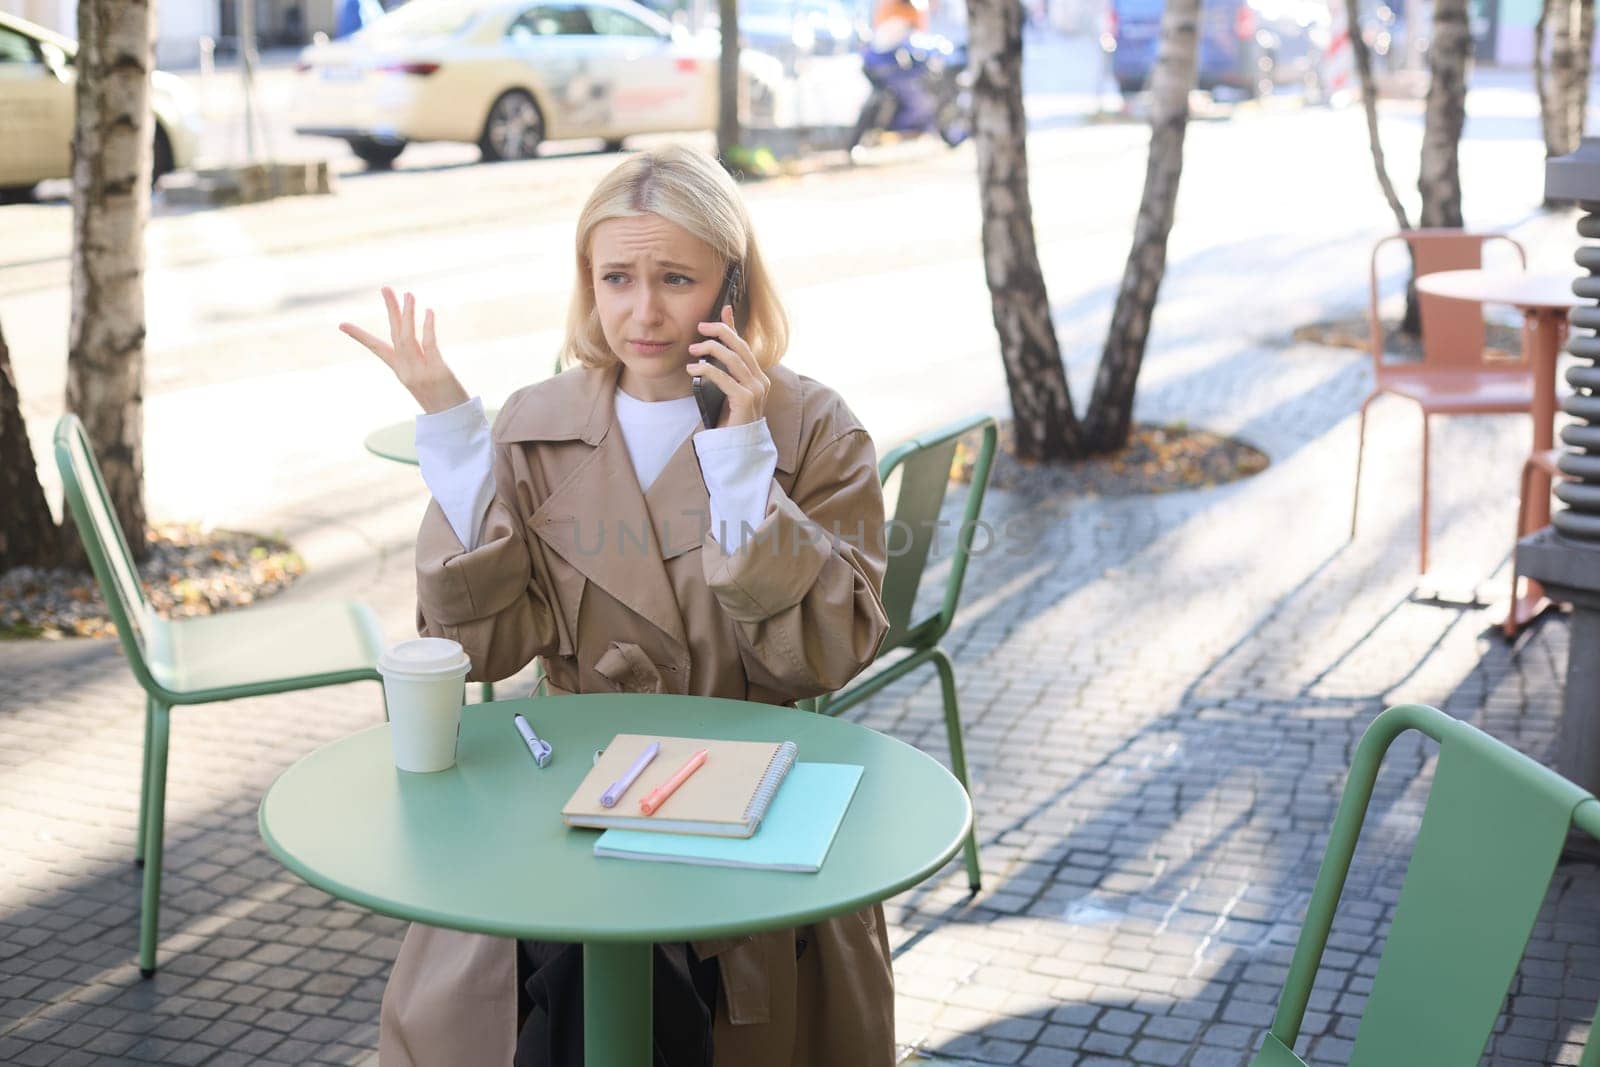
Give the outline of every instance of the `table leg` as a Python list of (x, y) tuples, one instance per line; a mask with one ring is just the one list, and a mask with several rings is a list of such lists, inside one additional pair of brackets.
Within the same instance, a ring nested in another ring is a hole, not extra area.
[[(1524, 309), (1523, 348), (1535, 371), (1532, 402), (1533, 450), (1536, 454), (1553, 448), (1556, 399), (1557, 364), (1567, 330), (1566, 310), (1556, 308)], [(1518, 533), (1519, 538), (1550, 524), (1551, 478), (1542, 467), (1534, 466), (1527, 473), (1523, 488), (1525, 494), (1524, 521)], [(1514, 594), (1503, 629), (1511, 636), (1544, 607), (1544, 592), (1539, 582), (1525, 578), (1525, 590)]]
[(586, 1067), (648, 1067), (652, 1060), (653, 989), (652, 944), (646, 943), (584, 943), (584, 1034)]

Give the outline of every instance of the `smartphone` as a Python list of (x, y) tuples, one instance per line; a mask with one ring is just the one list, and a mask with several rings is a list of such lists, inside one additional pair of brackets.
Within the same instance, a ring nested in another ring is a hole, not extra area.
[[(716, 384), (703, 377), (695, 377), (692, 384), (693, 393), (697, 402), (705, 428), (711, 429), (716, 427), (721, 418), (726, 399), (725, 394)], [(731, 304), (734, 308), (736, 325), (740, 300), (742, 296), (742, 267), (737, 261), (728, 266), (721, 289), (706, 321), (721, 321), (723, 308)], [(726, 370), (721, 360), (707, 355), (706, 360), (720, 368)]]

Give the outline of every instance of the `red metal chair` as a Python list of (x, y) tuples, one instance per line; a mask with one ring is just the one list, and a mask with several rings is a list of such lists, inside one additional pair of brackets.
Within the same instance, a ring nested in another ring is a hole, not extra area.
[(1429, 505), (1429, 420), (1432, 415), (1532, 413), (1533, 372), (1524, 352), (1518, 359), (1488, 359), (1486, 352), (1486, 332), (1480, 306), (1418, 292), (1422, 353), (1421, 362), (1385, 361), (1378, 298), (1378, 257), (1386, 245), (1401, 240), (1411, 248), (1417, 277), (1438, 271), (1481, 268), (1484, 245), (1491, 241), (1504, 241), (1515, 249), (1522, 268), (1527, 268), (1523, 246), (1507, 235), (1470, 233), (1453, 229), (1417, 229), (1388, 236), (1375, 244), (1370, 265), (1370, 345), (1376, 386), (1361, 405), (1354, 500), (1352, 504), (1351, 538), (1356, 534), (1367, 410), (1374, 399), (1386, 393), (1412, 400), (1423, 414), (1419, 574), (1428, 569)]

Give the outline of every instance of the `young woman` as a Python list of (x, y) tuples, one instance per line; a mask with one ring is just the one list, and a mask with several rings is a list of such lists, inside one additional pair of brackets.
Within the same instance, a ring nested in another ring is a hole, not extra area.
[[(836, 393), (781, 366), (788, 328), (736, 186), (713, 159), (673, 146), (631, 157), (600, 182), (579, 216), (576, 238), (577, 277), (562, 356), (568, 371), (512, 394), (492, 429), (439, 354), (431, 310), (417, 333), (415, 300), (385, 289), (390, 341), (343, 323), (341, 329), (383, 358), (420, 404), (416, 440), (423, 474), (433, 496), (417, 538), (419, 630), (459, 641), (473, 660), (472, 679), (503, 679), (541, 656), (551, 693), (639, 692), (693, 694), (783, 704), (839, 689), (872, 660), (888, 629), (879, 597), (884, 569), (883, 507), (872, 440)], [(877, 906), (809, 927), (656, 949), (656, 1064), (756, 1067), (890, 1065), (893, 1061), (893, 989), (883, 913)], [(380, 1043), (382, 1065), (581, 1064), (581, 950), (576, 946), (511, 941), (413, 925), (407, 935), (384, 997)], [(727, 395), (718, 426), (704, 429), (691, 383), (700, 376)], [(743, 282), (733, 306), (715, 307), (734, 268)]]

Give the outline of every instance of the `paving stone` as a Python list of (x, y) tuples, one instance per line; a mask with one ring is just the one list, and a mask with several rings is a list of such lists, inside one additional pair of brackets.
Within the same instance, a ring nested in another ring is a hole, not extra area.
[[(902, 1031), (919, 1051), (980, 1065), (1182, 1064), (1186, 1067), (1241, 1067), (1258, 1046), (1275, 1010), (1355, 742), (1386, 700), (1432, 702), (1542, 761), (1555, 752), (1569, 630), (1565, 617), (1548, 614), (1512, 647), (1488, 635), (1500, 606), (1439, 607), (1415, 601), (1415, 419), (1387, 400), (1372, 407), (1359, 537), (1346, 540), (1355, 414), (1371, 382), (1364, 355), (1250, 337), (1205, 293), (1183, 297), (1181, 265), (1135, 412), (1141, 421), (1184, 420), (1248, 437), (1272, 459), (1254, 479), (1215, 489), (1133, 498), (1065, 497), (1026, 489), (991, 491), (985, 517), (1031, 523), (1026, 551), (975, 556), (948, 644), (956, 659), (986, 889), (970, 901), (959, 863), (889, 903)], [(171, 749), (161, 973), (146, 983), (134, 968), (140, 877), (130, 863), (143, 725), (140, 694), (112, 643), (45, 648), (0, 641), (0, 804), (24, 822), (0, 889), (0, 1062), (350, 1063), (374, 1048), (380, 998), (406, 925), (335, 901), (288, 875), (259, 842), (255, 808), (273, 778), (312, 747), (379, 721), (373, 695), (334, 690), (252, 700), (246, 715), (183, 718)], [(1305, 1043), (1319, 1063), (1346, 1059), (1376, 968), (1434, 768), (1432, 747), (1406, 737), (1390, 749), (1305, 1019)], [(1575, 1063), (1600, 990), (1600, 865), (1578, 858), (1559, 866), (1492, 1044), (1493, 1063)], [(1475, 457), (1471, 475), (1436, 464), (1434, 553), (1501, 589), (1524, 425), (1514, 420), (1461, 418), (1434, 427), (1436, 454)], [(937, 686), (931, 676), (890, 686), (850, 717), (947, 759)], [(374, 604), (395, 633), (405, 632), (414, 606), (407, 534), (381, 544), (382, 566), (327, 581)], [(1361, 249), (1347, 247), (1348, 305), (1360, 306)], [(1565, 241), (1570, 222), (1532, 220), (1518, 230)], [(82, 735), (84, 708), (95, 708), (96, 731)], [(933, 607), (940, 591), (929, 581), (918, 601)], [(329, 480), (331, 497), (355, 492)]]

